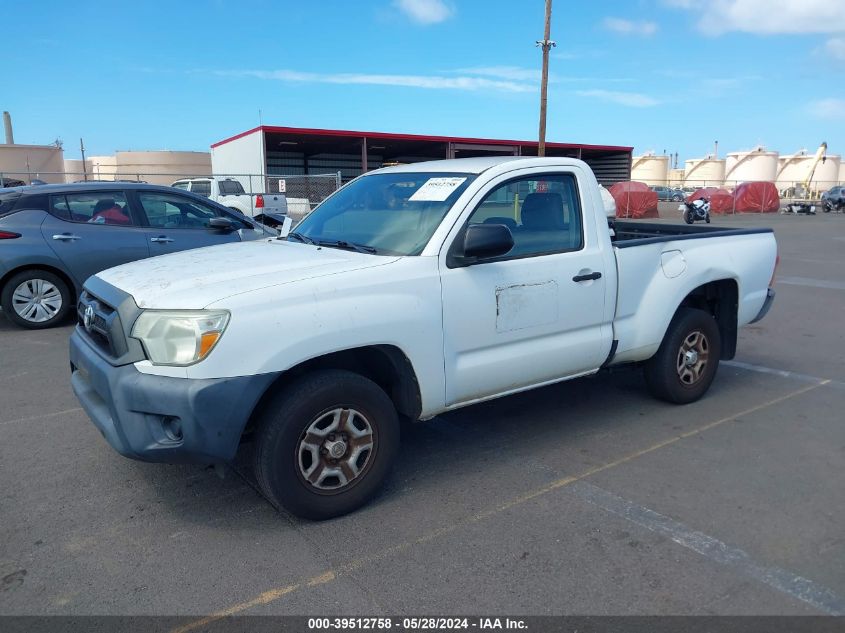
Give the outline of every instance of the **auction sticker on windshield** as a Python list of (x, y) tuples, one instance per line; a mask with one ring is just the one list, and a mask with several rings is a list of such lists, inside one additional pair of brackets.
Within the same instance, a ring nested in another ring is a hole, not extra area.
[(434, 177), (427, 180), (414, 194), (410, 196), (409, 201), (445, 201), (455, 189), (461, 185), (466, 179), (466, 177)]

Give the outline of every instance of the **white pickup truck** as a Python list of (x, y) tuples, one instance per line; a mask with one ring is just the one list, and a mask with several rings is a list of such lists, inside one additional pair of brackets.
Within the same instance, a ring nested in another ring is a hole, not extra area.
[[(247, 194), (241, 182), (233, 178), (200, 177), (182, 179), (172, 182), (172, 187), (192, 192), (204, 196), (237, 212), (262, 220), (261, 215), (266, 216), (269, 221), (286, 215), (288, 211), (286, 197), (282, 194), (269, 194), (265, 193)], [(272, 221), (267, 223), (273, 225)]]
[(413, 164), (377, 170), (355, 179), (326, 200), (288, 236), (194, 250), (115, 267), (88, 279), (78, 306), (79, 322), (69, 343), (73, 390), (96, 425), (115, 450), (131, 458), (160, 462), (222, 463), (232, 460), (243, 438), (253, 438), (257, 480), (269, 500), (303, 517), (322, 519), (355, 510), (377, 491), (398, 451), (398, 416), (420, 421), (456, 408), (625, 364), (642, 367), (653, 395), (678, 404), (694, 402), (708, 390), (720, 360), (734, 357), (738, 327), (762, 318), (772, 302), (777, 249), (772, 230), (617, 222), (610, 229), (596, 178), (584, 162), (562, 158), (478, 158)]

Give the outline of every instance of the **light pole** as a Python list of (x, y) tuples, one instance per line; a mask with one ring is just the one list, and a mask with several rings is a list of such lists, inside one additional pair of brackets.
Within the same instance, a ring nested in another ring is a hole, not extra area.
[(547, 103), (548, 68), (549, 52), (550, 48), (556, 46), (556, 43), (550, 40), (550, 25), (552, 4), (552, 0), (545, 0), (545, 16), (544, 39), (535, 43), (542, 48), (541, 97), (540, 104), (538, 156), (545, 156), (546, 117)]

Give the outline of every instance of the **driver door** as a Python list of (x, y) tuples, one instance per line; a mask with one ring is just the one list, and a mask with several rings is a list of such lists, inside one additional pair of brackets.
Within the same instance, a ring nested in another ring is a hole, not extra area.
[[(613, 278), (592, 221), (586, 221), (582, 212), (586, 206), (577, 187), (576, 171), (559, 168), (543, 172), (532, 170), (520, 178), (519, 171), (497, 178), (470, 203), (470, 215), (454, 233), (448, 253), (441, 253), (446, 404), (453, 406), (597, 370), (610, 351), (612, 336), (613, 297), (609, 297), (608, 277)], [(502, 224), (510, 228), (515, 244), (508, 254), (463, 265), (453, 256), (462, 254), (463, 230), (473, 223)]]
[(208, 221), (215, 217), (224, 217), (238, 221), (236, 218), (213, 206), (198, 201), (193, 198), (175, 193), (164, 193), (156, 191), (135, 191), (135, 200), (139, 209), (146, 219), (149, 228), (146, 232), (146, 236), (152, 256), (225, 243), (241, 241), (238, 231), (221, 231), (208, 228)]

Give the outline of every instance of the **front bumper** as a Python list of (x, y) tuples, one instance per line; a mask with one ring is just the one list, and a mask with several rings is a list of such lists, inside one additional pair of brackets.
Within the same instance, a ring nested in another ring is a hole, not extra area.
[(220, 463), (233, 459), (248, 420), (258, 401), (277, 374), (215, 379), (187, 379), (142, 374), (133, 365), (113, 366), (98, 353), (76, 330), (70, 337), (71, 384), (74, 392), (94, 424), (113, 448), (124, 456), (142, 461), (172, 463)]
[(767, 292), (767, 295), (763, 305), (757, 315), (750, 323), (752, 324), (757, 322), (761, 320), (765, 317), (769, 310), (774, 300), (776, 292), (770, 287)]

